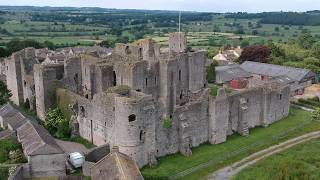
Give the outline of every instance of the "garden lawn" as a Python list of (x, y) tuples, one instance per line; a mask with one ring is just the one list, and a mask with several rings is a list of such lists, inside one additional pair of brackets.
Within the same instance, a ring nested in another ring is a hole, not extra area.
[(320, 179), (320, 155), (319, 151), (320, 147), (320, 139), (315, 139), (308, 142), (298, 145), (269, 157), (258, 162), (252, 166), (246, 168), (233, 178), (235, 180), (246, 180), (257, 179), (261, 180), (280, 179)]
[(288, 139), (302, 135), (313, 131), (320, 130), (320, 122), (312, 121), (310, 113), (296, 108), (291, 108), (289, 117), (275, 123), (266, 128), (259, 128), (251, 129), (249, 137), (242, 137), (236, 134), (229, 137), (225, 143), (217, 145), (204, 144), (199, 147), (192, 149), (193, 155), (188, 157), (179, 154), (179, 153), (160, 158), (157, 166), (151, 168), (149, 167), (142, 168), (142, 173), (145, 179), (166, 179), (170, 177), (174, 177), (179, 173), (188, 169), (207, 163), (204, 167), (199, 169), (191, 174), (178, 178), (189, 179), (202, 179), (214, 171), (224, 166), (228, 165), (245, 157), (253, 153)]

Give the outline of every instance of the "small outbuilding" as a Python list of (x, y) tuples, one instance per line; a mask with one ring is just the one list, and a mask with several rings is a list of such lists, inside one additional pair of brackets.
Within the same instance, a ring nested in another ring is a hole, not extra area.
[(135, 162), (131, 158), (124, 154), (119, 152), (119, 151), (118, 147), (114, 147), (111, 152), (111, 153), (106, 156), (99, 161), (93, 166), (91, 168), (91, 178), (95, 180), (107, 180), (105, 179), (112, 180), (143, 180), (143, 177), (140, 172), (139, 168)]
[(24, 153), (28, 160), (28, 163), (23, 166), (24, 178), (52, 177), (53, 176), (66, 176), (66, 157), (63, 150), (59, 146), (56, 142), (54, 138), (50, 135), (46, 129), (36, 123), (31, 121), (28, 121), (18, 129), (17, 132), (18, 140), (22, 145)]

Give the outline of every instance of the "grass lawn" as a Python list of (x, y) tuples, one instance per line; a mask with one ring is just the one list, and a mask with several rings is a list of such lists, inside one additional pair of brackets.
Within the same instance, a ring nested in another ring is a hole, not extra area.
[(251, 166), (245, 169), (233, 178), (235, 180), (246, 180), (257, 179), (261, 180), (280, 179), (320, 179), (320, 156), (319, 152), (320, 146), (320, 139), (316, 139), (305, 143), (298, 145), (267, 158), (262, 160)]
[(298, 109), (292, 108), (290, 112), (290, 116), (273, 124), (266, 128), (257, 128), (250, 130), (250, 135), (247, 137), (242, 137), (236, 134), (229, 137), (228, 138), (227, 142), (219, 145), (215, 145), (205, 144), (193, 149), (193, 153), (191, 157), (186, 157), (180, 154), (175, 154), (160, 158), (157, 166), (152, 168), (146, 167), (142, 169), (142, 173), (145, 179), (166, 179), (175, 175), (181, 172), (200, 165), (204, 165), (203, 167), (198, 169), (191, 174), (183, 177), (183, 179), (202, 179), (209, 174), (218, 169), (241, 159), (253, 153), (270, 146), (294, 137), (313, 131), (320, 130), (320, 122), (312, 121), (309, 113)]

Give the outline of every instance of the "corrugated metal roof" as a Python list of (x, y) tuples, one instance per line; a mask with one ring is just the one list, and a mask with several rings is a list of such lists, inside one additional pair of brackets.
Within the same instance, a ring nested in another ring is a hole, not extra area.
[(239, 65), (229, 65), (225, 66), (217, 66), (215, 70), (216, 74), (216, 80), (218, 83), (222, 83), (230, 81), (234, 79), (238, 79), (251, 77), (251, 74), (242, 69)]
[(251, 61), (246, 61), (240, 65), (244, 70), (251, 73), (256, 74), (264, 75), (274, 77), (281, 76), (285, 75), (294, 80), (299, 82), (306, 78), (309, 78), (316, 75), (310, 71), (306, 69), (296, 68), (284, 66), (255, 62)]

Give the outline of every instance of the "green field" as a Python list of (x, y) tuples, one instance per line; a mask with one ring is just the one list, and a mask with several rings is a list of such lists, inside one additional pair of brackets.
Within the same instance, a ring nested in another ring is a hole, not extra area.
[[(0, 30), (6, 30), (7, 34), (0, 31), (0, 46), (14, 38), (27, 39), (33, 39), (40, 42), (49, 41), (53, 42), (56, 46), (71, 46), (82, 45), (89, 46), (100, 42), (103, 40), (113, 39), (126, 36), (130, 41), (137, 40), (135, 34), (140, 31), (145, 31), (141, 37), (152, 37), (163, 46), (167, 46), (168, 32), (178, 31), (178, 25), (166, 26), (164, 23), (163, 26), (155, 26), (155, 22), (152, 22), (149, 18), (147, 21), (136, 24), (131, 24), (132, 21), (144, 19), (139, 13), (150, 13), (150, 17), (158, 14), (154, 12), (123, 12), (120, 10), (111, 15), (120, 16), (126, 16), (125, 22), (122, 23), (116, 18), (109, 22), (98, 21), (97, 23), (89, 23), (84, 20), (77, 20), (75, 23), (67, 18), (74, 16), (72, 11), (63, 13), (64, 18), (57, 16), (60, 12), (53, 11), (49, 14), (42, 12), (45, 17), (52, 17), (53, 20), (40, 20), (34, 19), (36, 12), (26, 10), (26, 12), (7, 13), (2, 16), (6, 21), (0, 25)], [(266, 24), (259, 24), (260, 19), (256, 18), (245, 19), (227, 18), (225, 14), (212, 14), (207, 21), (194, 21), (190, 20), (182, 22), (182, 30), (188, 33), (188, 37), (189, 45), (193, 47), (199, 47), (203, 48), (214, 47), (221, 47), (227, 44), (235, 46), (239, 45), (245, 40), (251, 44), (262, 43), (269, 41), (287, 41), (290, 39), (298, 37), (302, 30), (309, 30), (311, 34), (320, 36), (320, 26), (306, 26), (288, 25)], [(99, 13), (95, 12), (91, 14), (81, 10), (79, 16), (87, 16), (94, 20), (96, 16), (104, 16), (104, 13)], [(175, 14), (163, 14), (158, 18), (163, 18), (163, 21), (170, 19), (174, 22), (176, 19)], [(120, 33), (117, 36), (111, 29), (116, 27), (120, 28), (115, 30)], [(134, 30), (138, 26), (144, 26), (143, 30)], [(209, 38), (214, 38), (214, 43), (209, 44)], [(186, 14), (182, 16), (188, 16), (188, 12)]]
[(320, 130), (320, 122), (312, 121), (309, 113), (301, 110), (292, 108), (290, 114), (290, 116), (266, 128), (256, 128), (251, 130), (249, 137), (242, 137), (238, 135), (231, 135), (225, 143), (218, 145), (205, 144), (192, 150), (193, 154), (189, 157), (186, 157), (180, 154), (175, 154), (160, 158), (157, 166), (151, 168), (147, 167), (142, 169), (142, 173), (145, 179), (165, 179), (176, 175), (181, 172), (197, 166), (207, 164), (203, 167), (194, 172), (183, 177), (183, 179), (202, 179), (209, 174), (218, 169), (241, 159), (255, 152), (275, 144), (311, 131)]
[(260, 161), (253, 165), (245, 169), (233, 178), (235, 180), (252, 180), (257, 179), (262, 180), (279, 179), (304, 179), (313, 180), (320, 179), (320, 156), (319, 152), (320, 146), (320, 139), (316, 139), (296, 146)]

